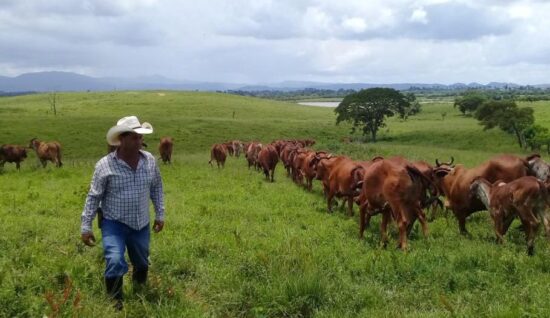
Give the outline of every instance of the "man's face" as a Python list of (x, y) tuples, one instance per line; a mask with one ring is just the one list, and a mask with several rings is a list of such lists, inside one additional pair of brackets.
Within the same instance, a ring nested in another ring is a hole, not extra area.
[(124, 149), (133, 150), (137, 150), (141, 149), (142, 144), (143, 140), (143, 136), (139, 134), (132, 132), (128, 132), (120, 135), (120, 140), (121, 144), (120, 147)]

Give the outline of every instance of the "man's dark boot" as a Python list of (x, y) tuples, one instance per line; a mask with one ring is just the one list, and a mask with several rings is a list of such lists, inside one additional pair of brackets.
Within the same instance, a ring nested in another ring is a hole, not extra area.
[(123, 285), (123, 276), (118, 276), (120, 277), (109, 278), (105, 277), (105, 283), (108, 296), (115, 302), (114, 307), (117, 311), (118, 311), (122, 310), (123, 306), (123, 293), (122, 289)]
[(146, 284), (148, 272), (148, 268), (140, 269), (138, 269), (134, 268), (132, 275), (133, 284), (136, 285), (144, 286)]

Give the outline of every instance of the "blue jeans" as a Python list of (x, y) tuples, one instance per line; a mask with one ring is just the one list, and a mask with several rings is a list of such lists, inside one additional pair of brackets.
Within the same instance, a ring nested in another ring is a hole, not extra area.
[(107, 278), (113, 278), (121, 276), (128, 272), (128, 265), (125, 259), (125, 250), (127, 247), (130, 260), (135, 270), (144, 270), (148, 268), (148, 263), (150, 236), (149, 223), (142, 230), (135, 230), (120, 222), (103, 218), (101, 227), (104, 253), (106, 261), (106, 268), (104, 276)]

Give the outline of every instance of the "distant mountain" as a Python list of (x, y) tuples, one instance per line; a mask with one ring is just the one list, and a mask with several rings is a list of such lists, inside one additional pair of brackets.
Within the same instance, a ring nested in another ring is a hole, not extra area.
[[(481, 88), (494, 88), (498, 89), (519, 87), (520, 85), (513, 83), (492, 82), (485, 85), (477, 83), (456, 83), (448, 85), (435, 83), (399, 83), (387, 84), (365, 83), (334, 83), (303, 81), (286, 81), (278, 83), (245, 84), (214, 82), (185, 81), (172, 79), (159, 75), (146, 76), (133, 78), (103, 77), (98, 78), (69, 72), (61, 72), (53, 71), (49, 72), (26, 73), (15, 77), (0, 76), (0, 91), (11, 93), (16, 92), (26, 92), (33, 91), (37, 92), (58, 91), (99, 91), (122, 90), (153, 90), (157, 89), (176, 90), (223, 91), (231, 90), (252, 91), (295, 91), (309, 88), (330, 90), (349, 89), (357, 90), (375, 87), (384, 87), (405, 90), (412, 88), (431, 89), (458, 89)], [(533, 87), (550, 88), (550, 84), (533, 85)]]

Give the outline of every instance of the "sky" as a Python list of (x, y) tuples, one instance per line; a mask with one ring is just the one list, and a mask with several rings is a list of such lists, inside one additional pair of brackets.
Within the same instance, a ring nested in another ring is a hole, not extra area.
[(273, 83), (285, 81), (310, 81), (340, 83), (487, 83), (493, 81), (526, 84), (550, 83), (550, 1), (479, 0), (475, 1), (417, 0), (239, 0), (54, 0), (0, 0), (0, 76), (10, 76), (39, 71), (68, 71), (98, 77), (112, 76), (121, 77), (160, 76), (181, 80), (239, 83)]

